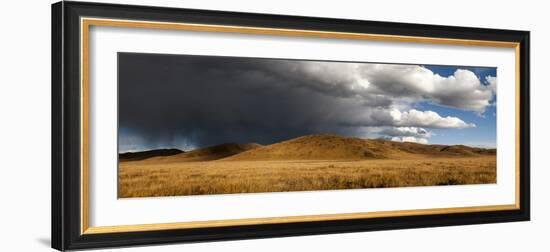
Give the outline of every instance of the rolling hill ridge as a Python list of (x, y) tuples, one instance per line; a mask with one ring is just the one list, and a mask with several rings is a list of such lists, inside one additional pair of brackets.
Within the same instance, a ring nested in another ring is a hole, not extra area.
[(139, 153), (125, 153), (120, 155), (120, 161), (133, 161), (144, 160), (152, 162), (182, 162), (223, 160), (228, 161), (293, 160), (352, 160), (375, 159), (409, 159), (443, 157), (472, 157), (486, 155), (496, 155), (496, 150), (472, 147), (461, 145), (430, 145), (406, 142), (400, 142), (378, 139), (364, 139), (325, 134), (304, 136), (264, 146), (254, 143), (239, 144), (235, 143), (227, 143), (194, 150), (187, 152), (173, 149), (169, 150), (156, 150)]
[(242, 161), (249, 160), (350, 160), (373, 159), (403, 159), (433, 157), (454, 157), (463, 156), (465, 157), (496, 154), (496, 150), (469, 147), (462, 145), (432, 145), (404, 142), (399, 142), (377, 139), (364, 139), (331, 135), (309, 135), (266, 146), (234, 155), (223, 160), (238, 160)]

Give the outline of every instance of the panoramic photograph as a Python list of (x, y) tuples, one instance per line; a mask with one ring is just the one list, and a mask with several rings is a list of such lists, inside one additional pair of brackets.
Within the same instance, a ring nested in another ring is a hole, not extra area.
[(441, 186), (496, 183), (496, 127), (497, 71), (496, 67), (381, 63), (185, 55), (118, 52), (118, 198), (279, 192), (409, 187), (416, 186)]

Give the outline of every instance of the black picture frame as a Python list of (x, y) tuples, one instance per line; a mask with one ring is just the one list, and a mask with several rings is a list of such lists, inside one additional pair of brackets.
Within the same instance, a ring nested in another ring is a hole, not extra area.
[[(71, 2), (57, 2), (52, 5), (52, 170), (51, 184), (52, 198), (51, 204), (52, 209), (52, 247), (59, 250), (65, 250), (166, 243), (245, 239), (382, 230), (490, 223), (518, 221), (528, 221), (530, 217), (530, 130), (529, 43), (530, 35), (528, 31), (521, 31), (385, 22), (244, 13), (187, 9), (93, 3)], [(81, 162), (80, 121), (80, 45), (80, 18), (85, 16), (137, 20), (144, 20), (274, 28), (408, 36), (513, 42), (519, 43), (520, 56), (519, 61), (519, 73), (520, 79), (519, 100), (519, 166), (519, 209), (494, 211), (439, 214), (374, 218), (286, 223), (203, 228), (93, 234), (81, 234), (81, 172), (78, 168)]]

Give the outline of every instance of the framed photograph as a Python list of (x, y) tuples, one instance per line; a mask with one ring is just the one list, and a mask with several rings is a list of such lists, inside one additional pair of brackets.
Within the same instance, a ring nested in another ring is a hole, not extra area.
[(530, 206), (529, 149), (529, 32), (507, 30), (257, 14), (64, 1), (52, 5), (52, 248), (63, 250), (164, 243), (258, 238), (518, 221), (529, 221)]

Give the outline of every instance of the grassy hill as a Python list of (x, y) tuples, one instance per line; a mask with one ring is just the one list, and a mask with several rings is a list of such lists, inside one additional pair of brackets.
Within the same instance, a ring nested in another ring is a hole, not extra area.
[(254, 143), (239, 144), (235, 143), (227, 143), (194, 150), (187, 152), (175, 149), (167, 149), (133, 153), (124, 153), (119, 156), (119, 161), (136, 161), (143, 160), (149, 162), (184, 162), (222, 160), (226, 161), (297, 160), (357, 160), (380, 159), (411, 159), (437, 157), (471, 157), (483, 155), (495, 155), (497, 150), (470, 147), (462, 145), (432, 145), (376, 139), (364, 139), (324, 134), (304, 136), (273, 144), (264, 146)]
[(447, 146), (445, 145), (428, 145), (415, 143), (388, 141), (390, 140), (375, 140), (355, 138), (332, 135), (309, 135), (262, 147), (237, 154), (224, 159), (225, 160), (237, 160), (241, 161), (250, 160), (349, 160), (372, 159), (406, 159), (431, 157), (464, 156), (464, 157), (496, 154), (495, 150), (476, 148), (460, 145)]

